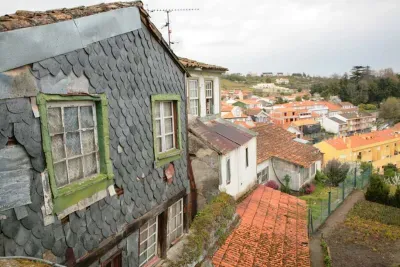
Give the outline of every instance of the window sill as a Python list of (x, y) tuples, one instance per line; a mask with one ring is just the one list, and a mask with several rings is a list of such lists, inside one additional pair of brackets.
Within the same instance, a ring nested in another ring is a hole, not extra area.
[(54, 206), (53, 210), (55, 213), (59, 213), (72, 206), (76, 204), (80, 201), (86, 198), (90, 197), (99, 191), (107, 189), (109, 185), (113, 184), (112, 176), (109, 176), (105, 174), (100, 174), (96, 176), (88, 179), (87, 180), (74, 183), (59, 189), (58, 195), (53, 198)]
[(182, 150), (178, 149), (175, 149), (170, 151), (158, 154), (156, 157), (156, 166), (159, 167), (160, 167), (171, 162), (180, 158), (182, 154)]

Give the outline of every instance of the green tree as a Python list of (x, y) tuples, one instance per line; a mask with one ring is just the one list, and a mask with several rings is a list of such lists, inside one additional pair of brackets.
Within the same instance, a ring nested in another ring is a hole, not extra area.
[(365, 194), (365, 196), (367, 200), (383, 204), (387, 204), (389, 199), (389, 194), (390, 190), (388, 185), (384, 182), (383, 178), (378, 174), (377, 175), (376, 173), (371, 176), (369, 188), (368, 186), (367, 191)]
[(309, 100), (311, 98), (307, 95), (306, 95), (304, 96), (303, 97), (304, 100)]
[(300, 96), (296, 96), (295, 101), (300, 102), (302, 101), (302, 98)]
[(344, 181), (350, 168), (349, 164), (345, 163), (343, 163), (335, 159), (328, 161), (325, 167), (324, 172), (328, 178), (328, 183), (332, 186), (337, 186), (343, 181)]
[(384, 101), (381, 105), (380, 107), (379, 114), (380, 118), (391, 120), (395, 121), (396, 122), (400, 121), (400, 98), (390, 97)]

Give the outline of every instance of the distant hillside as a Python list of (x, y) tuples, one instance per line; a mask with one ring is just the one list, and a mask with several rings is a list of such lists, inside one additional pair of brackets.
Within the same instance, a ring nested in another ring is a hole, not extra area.
[(242, 90), (252, 90), (249, 86), (245, 84), (240, 82), (236, 82), (221, 78), (220, 83), (221, 90), (237, 90), (235, 89)]

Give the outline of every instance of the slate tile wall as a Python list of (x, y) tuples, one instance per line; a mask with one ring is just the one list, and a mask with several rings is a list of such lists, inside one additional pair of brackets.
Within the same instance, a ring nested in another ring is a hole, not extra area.
[[(55, 256), (60, 264), (65, 261), (65, 253), (68, 247), (73, 248), (76, 259), (97, 248), (102, 241), (122, 230), (124, 225), (132, 223), (156, 206), (168, 200), (183, 190), (189, 191), (189, 184), (187, 176), (186, 145), (186, 123), (185, 80), (184, 75), (164, 49), (143, 26), (141, 29), (91, 44), (87, 48), (51, 58), (33, 64), (31, 71), (37, 80), (38, 88), (52, 79), (59, 79), (61, 73), (67, 77), (72, 71), (78, 78), (85, 77), (89, 80), (89, 93), (106, 93), (109, 101), (110, 141), (110, 151), (114, 172), (116, 186), (124, 188), (124, 194), (120, 196), (107, 197), (84, 210), (75, 212), (69, 215), (69, 222), (63, 224), (58, 220), (44, 227), (41, 209), (43, 205), (43, 192), (40, 174), (45, 167), (41, 143), (40, 122), (32, 114), (29, 98), (10, 99), (0, 102), (0, 150), (7, 144), (8, 137), (14, 136), (19, 143), (24, 146), (30, 157), (34, 172), (31, 190), (32, 204), (25, 206), (27, 212), (23, 218), (18, 219), (13, 209), (0, 213), (6, 215), (8, 219), (0, 220), (0, 256), (8, 256), (21, 255), (42, 258), (44, 253)], [(175, 169), (175, 176), (172, 184), (167, 184), (163, 179), (164, 168), (155, 168), (154, 159), (150, 95), (166, 93), (179, 94), (182, 98), (180, 115), (183, 155), (181, 159), (174, 161)], [(137, 251), (137, 245), (131, 243), (127, 254), (125, 244), (124, 255), (129, 255), (130, 259), (124, 258), (124, 266), (137, 266), (137, 255), (131, 251)], [(52, 93), (50, 89), (46, 87), (46, 93)], [(54, 94), (61, 93), (55, 89)]]

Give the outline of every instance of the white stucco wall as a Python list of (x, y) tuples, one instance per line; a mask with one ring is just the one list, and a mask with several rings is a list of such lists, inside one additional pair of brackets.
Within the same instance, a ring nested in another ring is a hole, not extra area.
[(339, 132), (339, 123), (336, 122), (327, 117), (323, 117), (321, 123), (322, 127), (328, 132), (336, 134), (340, 133)]
[[(238, 148), (221, 157), (221, 174), (222, 182), (219, 187), (220, 191), (225, 192), (237, 199), (244, 194), (253, 186), (257, 183), (257, 173), (256, 154), (257, 156), (256, 148), (256, 136), (250, 140), (250, 141)], [(231, 173), (231, 180), (230, 184), (227, 184), (227, 161), (228, 157), (230, 159)], [(249, 163), (249, 167), (246, 167), (246, 148), (248, 148)]]
[(291, 167), (287, 170), (283, 170), (279, 169), (279, 165), (275, 163), (273, 168), (272, 164), (271, 159), (269, 159), (257, 165), (257, 173), (261, 172), (264, 169), (269, 166), (269, 180), (273, 180), (277, 182), (279, 186), (281, 186), (277, 176), (278, 175), (282, 183), (284, 182), (283, 179), (285, 174), (289, 174), (291, 178), (290, 187), (294, 190), (298, 190), (305, 184), (311, 182), (314, 178), (317, 170), (321, 170), (322, 166), (322, 161), (315, 161), (316, 169), (315, 173), (311, 173), (311, 167), (309, 168), (310, 172), (309, 178), (303, 182), (301, 180), (300, 166), (286, 162), (287, 166)]
[[(213, 82), (213, 106), (214, 104), (213, 110), (213, 114), (219, 114), (220, 112), (220, 73), (207, 72), (199, 71), (190, 71), (190, 73), (191, 77), (187, 78), (188, 82), (190, 80), (198, 80), (199, 92), (199, 98), (200, 112), (199, 117), (206, 117), (206, 108), (205, 87), (205, 81), (210, 80), (214, 81)], [(188, 104), (190, 103), (188, 100)], [(187, 87), (188, 89), (188, 84)]]

